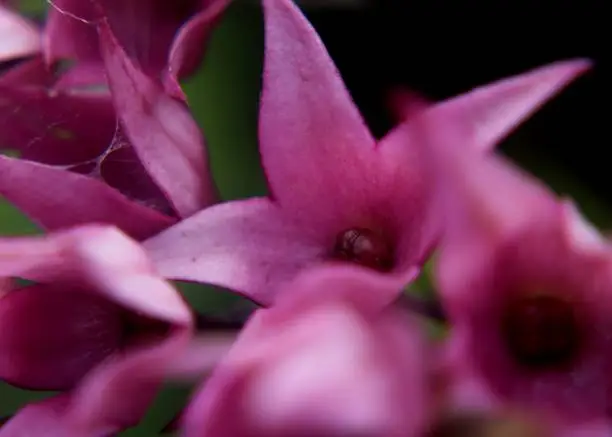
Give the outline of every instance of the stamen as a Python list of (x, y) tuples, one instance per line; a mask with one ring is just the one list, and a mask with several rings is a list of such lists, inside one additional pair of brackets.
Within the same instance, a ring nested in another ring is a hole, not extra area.
[(353, 228), (340, 233), (337, 237), (334, 249), (334, 256), (339, 259), (355, 263), (381, 271), (389, 271), (393, 266), (393, 249), (381, 235), (371, 230), (364, 228)]

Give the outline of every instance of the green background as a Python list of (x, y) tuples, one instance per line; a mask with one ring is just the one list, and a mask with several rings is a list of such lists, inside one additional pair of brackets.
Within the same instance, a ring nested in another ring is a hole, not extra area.
[[(261, 11), (251, 3), (235, 2), (229, 9), (221, 24), (215, 32), (205, 60), (197, 75), (184, 83), (194, 117), (198, 120), (207, 138), (214, 175), (224, 199), (234, 199), (266, 194), (265, 181), (258, 161), (256, 132), (257, 106), (263, 49)], [(504, 150), (513, 158), (548, 182), (560, 193), (571, 195), (577, 199), (586, 215), (598, 225), (606, 229), (611, 225), (610, 206), (598, 199), (566, 169), (559, 168), (549, 156), (534, 155), (529, 145), (529, 132), (522, 129), (504, 145)], [(188, 392), (187, 388), (168, 387), (161, 395), (146, 419), (139, 428), (127, 431), (122, 436), (153, 436), (178, 411)], [(233, 304), (237, 299), (225, 293), (201, 286), (181, 286), (190, 302), (202, 311), (212, 311)], [(0, 232), (11, 235), (37, 232), (37, 228), (14, 208), (0, 200)], [(12, 388), (0, 383), (0, 416), (11, 414), (29, 399), (49, 395), (46, 393), (33, 393)], [(39, 0), (24, 0), (23, 9), (33, 16), (44, 17), (44, 4)], [(420, 287), (427, 287), (427, 279), (418, 282)]]

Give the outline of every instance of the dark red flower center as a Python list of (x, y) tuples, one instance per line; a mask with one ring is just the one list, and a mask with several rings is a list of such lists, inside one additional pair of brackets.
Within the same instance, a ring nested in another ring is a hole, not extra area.
[(383, 236), (369, 229), (363, 228), (351, 228), (337, 235), (334, 250), (334, 256), (335, 258), (359, 264), (380, 271), (389, 271), (393, 266), (393, 251), (392, 247)]
[(578, 352), (581, 336), (579, 324), (571, 304), (554, 296), (544, 295), (534, 295), (512, 301), (508, 306), (502, 319), (502, 330), (508, 347), (513, 357), (523, 366), (536, 370), (562, 367), (572, 363)]

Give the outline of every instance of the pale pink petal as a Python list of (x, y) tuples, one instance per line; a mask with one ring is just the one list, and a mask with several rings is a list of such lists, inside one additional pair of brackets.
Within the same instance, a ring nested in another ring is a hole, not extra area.
[(307, 230), (297, 226), (287, 219), (276, 205), (266, 199), (251, 199), (213, 206), (189, 218), (148, 240), (144, 244), (160, 273), (166, 277), (211, 283), (237, 291), (260, 303), (272, 303), (278, 283), (288, 279), (303, 267), (324, 260), (326, 255), (318, 239)]
[(167, 70), (163, 80), (168, 93), (177, 98), (186, 100), (179, 83), (178, 79), (192, 73), (198, 67), (205, 52), (207, 44), (211, 34), (226, 8), (230, 0), (213, 0), (200, 12), (195, 15), (179, 29), (172, 43), (170, 50)]
[(47, 165), (0, 156), (0, 194), (16, 206), (34, 221), (46, 229), (51, 230), (95, 222), (113, 224), (137, 239), (148, 237), (171, 225), (173, 220), (149, 208), (131, 201), (105, 184), (92, 178)]
[(131, 142), (148, 171), (181, 216), (186, 217), (216, 202), (216, 189), (210, 176), (205, 148), (202, 136), (197, 125), (190, 115), (186, 106), (165, 93), (161, 85), (155, 82), (138, 69), (127, 56), (113, 35), (108, 24), (99, 25), (102, 51), (108, 74), (108, 78), (118, 115)]
[(0, 5), (0, 62), (30, 55), (38, 53), (41, 45), (40, 32), (34, 24), (4, 6)]
[(296, 217), (334, 217), (345, 214), (346, 209), (352, 210), (356, 198), (367, 197), (376, 184), (375, 172), (370, 169), (375, 154), (375, 142), (346, 89), (338, 72), (315, 31), (291, 0), (265, 0), (264, 5), (265, 27), (265, 49), (263, 87), (260, 109), (259, 132), (262, 159), (272, 194), (285, 209)]

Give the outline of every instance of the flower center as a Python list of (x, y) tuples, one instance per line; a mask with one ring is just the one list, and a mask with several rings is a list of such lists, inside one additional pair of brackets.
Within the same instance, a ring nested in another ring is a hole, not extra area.
[(392, 248), (384, 238), (379, 234), (369, 229), (363, 228), (352, 228), (339, 234), (336, 239), (334, 250), (334, 256), (339, 259), (351, 262), (382, 271), (389, 271), (393, 266), (393, 252)]
[(554, 367), (565, 366), (571, 363), (576, 356), (580, 345), (580, 330), (574, 311), (569, 303), (553, 296), (537, 295), (520, 299), (510, 303), (502, 320), (502, 330), (507, 344), (511, 353), (518, 363), (526, 367), (538, 370)]

